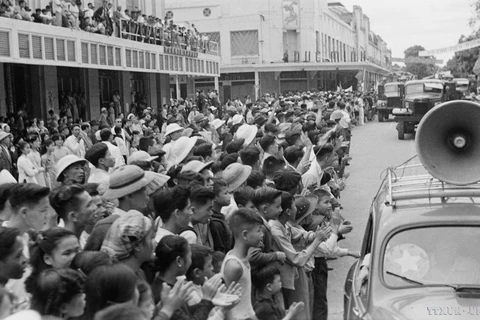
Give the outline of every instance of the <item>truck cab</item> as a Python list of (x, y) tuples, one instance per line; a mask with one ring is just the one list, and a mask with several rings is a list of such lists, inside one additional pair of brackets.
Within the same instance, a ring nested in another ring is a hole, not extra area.
[(392, 110), (392, 113), (395, 117), (397, 124), (398, 139), (402, 141), (407, 133), (415, 133), (415, 129), (424, 115), (435, 106), (443, 102), (445, 93), (444, 82), (436, 79), (430, 79), (426, 80), (416, 80), (405, 82), (405, 95), (403, 105)]

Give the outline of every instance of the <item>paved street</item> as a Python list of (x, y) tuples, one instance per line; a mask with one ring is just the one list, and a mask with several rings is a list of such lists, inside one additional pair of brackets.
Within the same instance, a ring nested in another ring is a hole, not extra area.
[[(360, 250), (371, 202), (379, 187), (381, 182), (380, 176), (386, 167), (400, 164), (416, 153), (413, 136), (407, 135), (404, 141), (398, 141), (394, 122), (379, 123), (375, 121), (367, 123), (363, 126), (357, 126), (353, 131), (351, 154), (353, 160), (347, 170), (351, 174), (348, 180), (347, 189), (343, 192), (340, 201), (344, 207), (343, 214), (355, 227), (346, 239), (340, 242), (340, 246), (355, 250)], [(355, 260), (350, 257), (344, 257), (333, 261), (329, 261), (329, 265), (335, 269), (329, 272), (328, 294), (329, 304), (329, 320), (343, 319), (343, 291), (345, 278), (348, 270)]]

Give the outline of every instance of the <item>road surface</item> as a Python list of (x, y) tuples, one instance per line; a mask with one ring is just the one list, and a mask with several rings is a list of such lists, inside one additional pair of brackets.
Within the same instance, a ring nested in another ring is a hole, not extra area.
[[(374, 121), (367, 123), (363, 126), (358, 126), (353, 129), (350, 154), (353, 158), (351, 165), (347, 167), (347, 172), (351, 173), (347, 181), (347, 188), (342, 192), (340, 202), (344, 208), (342, 212), (343, 216), (352, 222), (354, 229), (350, 234), (346, 235), (346, 239), (340, 242), (338, 246), (359, 251), (361, 246), (371, 203), (381, 183), (381, 174), (387, 167), (398, 165), (416, 154), (413, 135), (406, 135), (406, 140), (402, 141), (397, 140), (396, 122), (386, 122), (380, 123)], [(329, 273), (328, 286), (329, 320), (336, 320), (343, 319), (343, 291), (345, 279), (349, 269), (354, 262), (354, 257), (344, 257), (329, 261), (329, 266), (333, 268)]]

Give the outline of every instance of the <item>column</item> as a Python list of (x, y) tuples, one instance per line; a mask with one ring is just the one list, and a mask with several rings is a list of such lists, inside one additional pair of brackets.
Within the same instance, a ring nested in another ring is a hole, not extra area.
[(131, 94), (131, 88), (130, 79), (131, 75), (129, 71), (121, 71), (120, 74), (120, 90), (121, 100), (123, 104), (124, 111), (125, 117), (126, 115), (127, 117), (130, 112), (131, 105), (132, 101)]
[(156, 89), (157, 85), (156, 78), (156, 74), (152, 73), (147, 75), (149, 76), (149, 85), (150, 86), (149, 93), (149, 106), (151, 106), (153, 110), (157, 111), (158, 103), (157, 91)]
[(100, 103), (100, 93), (98, 89), (100, 87), (99, 78), (99, 73), (97, 69), (87, 69), (87, 77), (89, 85), (86, 91), (86, 95), (88, 108), (87, 109), (87, 114), (89, 119), (98, 119), (101, 110)]
[(190, 99), (195, 100), (196, 94), (195, 81), (193, 76), (187, 76), (186, 82), (187, 90), (187, 98), (192, 98)]
[(0, 63), (0, 115), (4, 115), (5, 117), (8, 112), (6, 98), (6, 92), (4, 70), (4, 63)]
[(255, 81), (255, 85), (254, 83), (255, 89), (255, 100), (256, 102), (259, 98), (259, 94), (260, 84), (259, 73), (257, 69), (254, 73)]
[(214, 86), (216, 91), (219, 92), (219, 77), (214, 77)]
[(160, 91), (160, 99), (162, 106), (165, 104), (169, 104), (171, 96), (170, 95), (170, 79), (168, 74), (159, 74), (158, 77), (158, 87)]
[(181, 89), (179, 77), (178, 75), (175, 75), (176, 92), (176, 98), (178, 101), (181, 97)]

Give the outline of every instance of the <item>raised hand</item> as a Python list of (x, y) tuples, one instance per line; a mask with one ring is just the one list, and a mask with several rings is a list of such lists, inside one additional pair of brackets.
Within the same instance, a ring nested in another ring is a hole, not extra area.
[(207, 278), (202, 287), (203, 297), (203, 299), (211, 301), (215, 296), (218, 290), (222, 284), (222, 278), (221, 274), (217, 274), (208, 279)]

